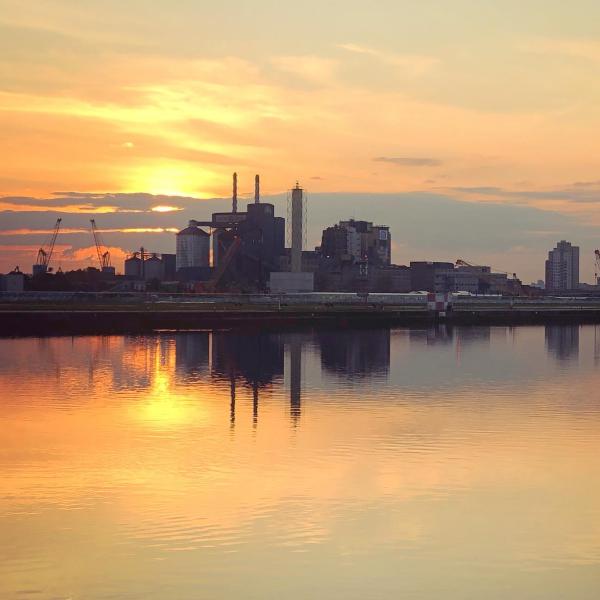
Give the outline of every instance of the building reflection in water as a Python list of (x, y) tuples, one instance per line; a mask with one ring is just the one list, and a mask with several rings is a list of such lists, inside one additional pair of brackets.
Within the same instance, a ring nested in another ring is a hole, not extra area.
[[(297, 424), (301, 415), (302, 403), (303, 353), (307, 344), (319, 346), (322, 369), (348, 379), (358, 379), (370, 376), (387, 376), (390, 368), (390, 329), (306, 333), (278, 333), (260, 332), (244, 333), (229, 331), (197, 332), (186, 332), (143, 338), (129, 338), (129, 356), (145, 354), (145, 368), (128, 369), (130, 379), (127, 384), (149, 385), (151, 377), (151, 365), (155, 365), (157, 360), (156, 353), (165, 353), (174, 348), (175, 360), (175, 377), (189, 384), (209, 376), (216, 384), (227, 385), (230, 397), (230, 425), (234, 428), (236, 421), (236, 404), (238, 400), (240, 387), (251, 390), (253, 423), (258, 423), (261, 390), (284, 380), (284, 368), (289, 384), (289, 413), (293, 424)], [(138, 357), (136, 364), (142, 366)]]
[(213, 332), (211, 338), (211, 375), (218, 380), (228, 380), (230, 387), (230, 395), (231, 399), (230, 418), (231, 426), (235, 425), (236, 387), (238, 382), (252, 389), (253, 407), (253, 423), (257, 425), (259, 405), (259, 390), (264, 387), (270, 385), (273, 381), (282, 379), (284, 374), (284, 347), (282, 334), (276, 333), (239, 333), (226, 331), (224, 332)]
[(293, 425), (297, 425), (301, 415), (302, 401), (302, 361), (303, 343), (309, 340), (310, 336), (297, 333), (292, 333), (286, 336), (289, 361), (290, 401), (290, 416)]
[(459, 343), (464, 346), (467, 346), (471, 344), (484, 344), (489, 345), (491, 340), (491, 327), (485, 326), (458, 326), (451, 329), (450, 335), (454, 335), (457, 343)]
[[(192, 392), (213, 393), (230, 398), (229, 420), (232, 427), (236, 424), (236, 408), (252, 409), (248, 421), (258, 424), (261, 395), (285, 392), (290, 421), (296, 425), (301, 418), (306, 382), (326, 388), (339, 383), (331, 378), (371, 385), (370, 377), (385, 378), (391, 386), (418, 386), (439, 379), (440, 385), (457, 385), (480, 380), (496, 381), (497, 367), (489, 363), (487, 350), (491, 347), (502, 361), (503, 369), (517, 377), (525, 376), (524, 361), (537, 359), (541, 370), (546, 361), (553, 370), (552, 360), (576, 362), (581, 354), (593, 350), (594, 362), (600, 363), (600, 327), (587, 330), (577, 325), (553, 325), (521, 328), (453, 326), (441, 322), (435, 326), (418, 329), (365, 329), (275, 333), (220, 331), (177, 332), (135, 336), (99, 336), (69, 340), (40, 339), (33, 342), (42, 361), (39, 371), (47, 378), (55, 376), (56, 386), (73, 377), (73, 367), (66, 374), (64, 365), (75, 365), (82, 376), (80, 384), (88, 387), (104, 385), (115, 391), (152, 390), (155, 398), (178, 397), (176, 387), (181, 384)], [(5, 357), (0, 372), (19, 361), (26, 365), (28, 360), (14, 351)], [(418, 349), (412, 345), (428, 347), (429, 352), (420, 359)], [(525, 355), (516, 355), (513, 348), (527, 348)], [(390, 361), (395, 360), (393, 374)]]
[[(206, 332), (183, 332), (154, 335), (99, 339), (93, 351), (92, 365), (111, 363), (113, 385), (118, 389), (149, 388), (158, 373), (183, 383), (208, 382), (221, 388), (230, 398), (229, 420), (232, 427), (236, 424), (236, 407), (241, 395), (251, 401), (253, 424), (258, 424), (261, 393), (274, 386), (281, 390), (284, 379), (289, 388), (289, 415), (293, 424), (297, 424), (301, 416), (303, 395), (303, 369), (312, 368), (312, 357), (317, 360), (322, 373), (339, 377), (349, 382), (364, 380), (373, 377), (388, 378), (390, 374), (392, 329), (387, 328), (375, 329), (276, 333), (220, 331)], [(514, 342), (511, 328), (454, 326), (441, 323), (431, 327), (404, 330), (398, 340), (405, 339), (411, 344), (426, 344), (440, 356), (439, 369), (450, 367), (445, 350), (453, 344), (456, 351), (454, 364), (465, 368), (464, 374), (477, 379), (486, 368), (479, 350), (488, 348), (494, 343), (499, 353), (506, 340)], [(547, 325), (545, 329), (545, 347), (548, 355), (559, 361), (579, 359), (580, 325)], [(600, 331), (594, 328), (594, 359), (600, 361)], [(49, 364), (61, 362), (44, 347)], [(524, 328), (523, 335), (534, 332)]]
[(580, 325), (545, 325), (545, 342), (548, 353), (558, 360), (563, 361), (577, 360), (579, 356), (579, 341)]
[(241, 379), (246, 385), (262, 387), (271, 383), (276, 379), (283, 378), (284, 370), (284, 349), (283, 338), (282, 334), (262, 333), (252, 333), (245, 334), (226, 331), (224, 332), (212, 332), (211, 360), (211, 372), (216, 378), (230, 379), (232, 373), (236, 380)]
[(322, 368), (331, 373), (343, 376), (349, 379), (357, 379), (369, 376), (388, 376), (390, 364), (390, 328), (372, 330), (336, 331), (320, 332), (315, 335), (320, 347)]
[(430, 345), (449, 345), (456, 343), (457, 347), (461, 347), (465, 348), (473, 344), (482, 344), (489, 345), (491, 342), (491, 327), (487, 326), (456, 326), (446, 323), (438, 323), (425, 329), (409, 329), (409, 339), (413, 342), (420, 342)]
[(209, 332), (192, 332), (190, 333), (179, 333), (174, 336), (175, 342), (175, 352), (176, 356), (175, 361), (177, 375), (188, 380), (195, 379), (204, 375), (208, 372), (209, 368), (210, 336)]
[(443, 345), (453, 343), (453, 327), (445, 323), (438, 323), (425, 329), (409, 329), (409, 338), (411, 342), (421, 342), (430, 345)]

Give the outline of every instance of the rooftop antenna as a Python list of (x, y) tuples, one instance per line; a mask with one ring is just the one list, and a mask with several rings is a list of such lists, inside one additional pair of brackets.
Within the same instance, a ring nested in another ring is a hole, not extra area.
[(258, 173), (255, 177), (255, 204), (259, 204), (260, 200), (260, 179)]
[(233, 183), (232, 204), (232, 211), (233, 213), (237, 213), (237, 174), (235, 171), (233, 174)]

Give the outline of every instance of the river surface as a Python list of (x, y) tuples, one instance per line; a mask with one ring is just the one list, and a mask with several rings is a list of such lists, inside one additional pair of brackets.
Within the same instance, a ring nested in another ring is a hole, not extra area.
[(440, 327), (428, 329), (327, 330), (302, 333), (166, 332), (146, 335), (0, 339), (0, 599), (43, 600), (298, 599), (597, 599), (600, 594), (600, 329), (593, 326), (498, 327)]

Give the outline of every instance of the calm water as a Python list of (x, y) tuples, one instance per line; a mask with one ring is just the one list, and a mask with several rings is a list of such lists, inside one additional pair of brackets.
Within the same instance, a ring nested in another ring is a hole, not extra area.
[(308, 599), (422, 598), (427, 599), (598, 599), (600, 587), (600, 330), (590, 325), (519, 328), (406, 329), (250, 335), (217, 332), (163, 333), (157, 335), (0, 340), (0, 599)]

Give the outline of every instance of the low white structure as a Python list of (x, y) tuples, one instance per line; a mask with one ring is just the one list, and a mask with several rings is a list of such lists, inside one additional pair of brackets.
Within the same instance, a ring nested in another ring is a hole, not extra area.
[(270, 292), (274, 294), (287, 293), (308, 293), (314, 291), (314, 274), (311, 272), (271, 272), (269, 283)]

